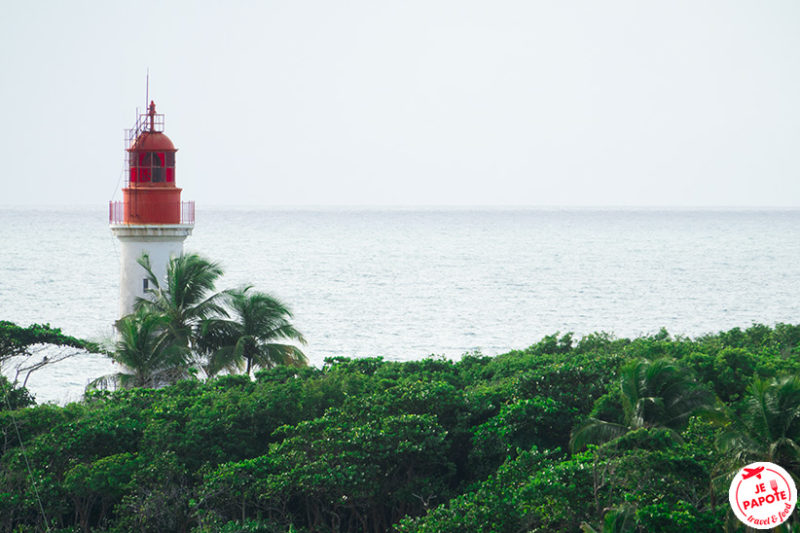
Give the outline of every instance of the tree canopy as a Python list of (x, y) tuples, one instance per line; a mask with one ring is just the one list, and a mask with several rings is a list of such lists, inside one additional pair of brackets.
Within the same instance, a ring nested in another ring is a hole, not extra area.
[[(695, 339), (674, 338), (665, 332), (629, 340), (596, 333), (579, 339), (557, 333), (528, 348), (493, 357), (470, 352), (457, 362), (435, 357), (401, 363), (377, 358), (330, 358), (322, 368), (275, 366), (248, 375), (223, 375), (209, 380), (182, 380), (165, 387), (89, 392), (84, 401), (61, 407), (46, 405), (14, 410), (24, 453), (8, 412), (0, 412), (0, 532), (42, 531), (46, 520), (52, 531), (308, 532), (617, 531), (744, 531), (730, 514), (724, 475), (754, 459), (774, 458), (796, 478), (799, 474), (793, 443), (797, 443), (796, 413), (800, 412), (796, 375), (800, 369), (800, 327), (783, 324), (732, 330)], [(591, 418), (619, 424), (621, 431), (584, 449), (569, 449), (570, 433)], [(696, 413), (697, 399), (705, 400), (712, 390), (720, 401)], [(731, 372), (719, 372), (721, 361), (731, 361)], [(769, 407), (757, 418), (758, 405)], [(788, 527), (799, 527), (795, 516)]]
[(52, 327), (48, 324), (34, 324), (24, 327), (9, 321), (0, 321), (0, 373), (10, 374), (9, 367), (13, 369), (14, 379), (10, 382), (0, 374), (0, 392), (0, 405), (0, 410), (8, 406), (7, 400), (14, 397), (16, 402), (27, 403), (31, 397), (24, 388), (31, 374), (40, 369), (82, 353), (103, 353), (102, 347), (95, 343), (63, 334), (60, 329)]
[(35, 347), (41, 345), (49, 345), (74, 348), (91, 351), (98, 349), (97, 345), (88, 341), (69, 336), (62, 333), (60, 329), (52, 327), (48, 324), (35, 324), (25, 327), (19, 326), (12, 322), (6, 321), (0, 321), (0, 365), (6, 360), (12, 357), (32, 355)]

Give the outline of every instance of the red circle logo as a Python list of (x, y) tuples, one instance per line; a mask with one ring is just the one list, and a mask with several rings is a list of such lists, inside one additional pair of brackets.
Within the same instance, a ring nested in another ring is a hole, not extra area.
[(783, 468), (775, 464), (767, 462), (757, 462), (746, 466), (736, 474), (730, 486), (729, 495), (730, 504), (737, 518), (751, 528), (762, 529), (773, 528), (787, 520), (794, 510), (797, 499), (797, 492), (793, 479)]

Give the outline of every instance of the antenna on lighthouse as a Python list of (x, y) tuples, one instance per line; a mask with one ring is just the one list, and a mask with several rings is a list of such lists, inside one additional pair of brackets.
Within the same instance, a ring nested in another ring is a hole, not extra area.
[(146, 109), (149, 103), (149, 67), (147, 67), (146, 76), (146, 94), (145, 109)]

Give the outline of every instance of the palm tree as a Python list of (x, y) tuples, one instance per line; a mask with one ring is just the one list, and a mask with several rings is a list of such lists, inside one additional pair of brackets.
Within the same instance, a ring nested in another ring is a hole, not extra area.
[(126, 371), (101, 377), (93, 381), (88, 388), (107, 388), (113, 384), (124, 388), (141, 387), (156, 387), (174, 382), (187, 376), (189, 353), (185, 346), (175, 343), (168, 333), (169, 317), (144, 309), (140, 309), (116, 322), (119, 335), (114, 352), (110, 355), (114, 361), (122, 365)]
[(303, 352), (294, 345), (281, 343), (275, 341), (292, 340), (305, 345), (305, 339), (290, 322), (293, 315), (286, 305), (270, 295), (247, 288), (231, 291), (225, 296), (230, 310), (230, 319), (222, 318), (214, 318), (204, 321), (201, 338), (201, 347), (209, 356), (206, 370), (209, 375), (213, 375), (224, 369), (231, 371), (243, 369), (249, 376), (253, 367), (270, 368), (277, 365), (306, 366), (307, 360)]
[(189, 348), (196, 347), (200, 328), (202, 321), (216, 315), (227, 316), (220, 302), (224, 292), (220, 293), (215, 292), (215, 285), (223, 272), (219, 265), (193, 253), (188, 253), (173, 258), (168, 262), (166, 280), (159, 280), (152, 270), (149, 257), (146, 253), (137, 261), (146, 271), (150, 287), (147, 291), (150, 297), (137, 300), (136, 309), (143, 308), (163, 315), (168, 318), (167, 328), (174, 341)]
[(735, 469), (752, 462), (765, 461), (779, 464), (797, 476), (800, 471), (800, 376), (786, 376), (769, 380), (756, 377), (748, 388), (739, 413), (728, 410), (718, 420), (725, 424), (724, 429), (717, 439), (717, 446), (731, 461), (730, 466)]
[(622, 368), (620, 387), (622, 410), (622, 416), (620, 422), (613, 422), (590, 418), (573, 430), (570, 445), (573, 451), (580, 450), (588, 444), (607, 442), (623, 435), (629, 431), (642, 428), (661, 427), (670, 430), (679, 439), (678, 431), (683, 428), (691, 415), (702, 408), (709, 407), (712, 403), (713, 395), (697, 381), (691, 371), (669, 359), (661, 359), (653, 361), (641, 359), (632, 362)]

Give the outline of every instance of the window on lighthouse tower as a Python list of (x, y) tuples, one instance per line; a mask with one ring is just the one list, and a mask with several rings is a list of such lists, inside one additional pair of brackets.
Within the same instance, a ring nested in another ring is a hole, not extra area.
[(138, 154), (138, 172), (139, 182), (150, 182), (151, 178), (151, 161), (152, 157), (150, 152), (142, 152)]
[(173, 182), (174, 180), (175, 152), (166, 152), (165, 154), (166, 180), (168, 182)]
[(164, 153), (162, 152), (160, 153), (152, 153), (152, 182), (164, 182)]
[(130, 182), (146, 183), (151, 182), (156, 183), (171, 182), (175, 182), (175, 152), (137, 152), (130, 155)]

